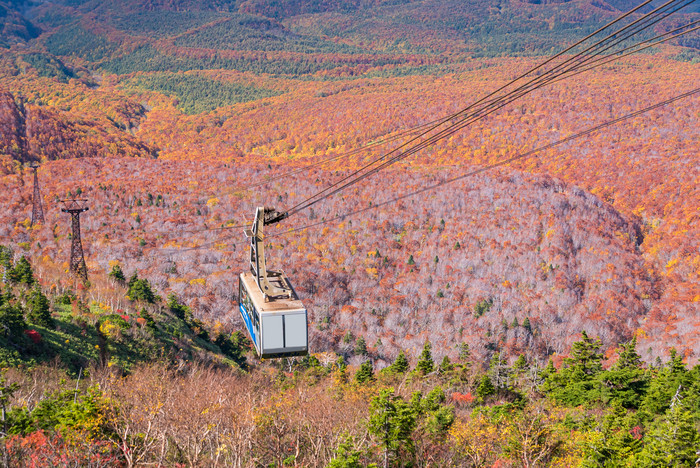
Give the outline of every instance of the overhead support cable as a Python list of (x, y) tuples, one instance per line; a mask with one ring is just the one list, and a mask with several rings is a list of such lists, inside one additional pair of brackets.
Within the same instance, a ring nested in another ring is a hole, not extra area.
[[(700, 87), (670, 98), (652, 105), (617, 118), (612, 119), (540, 147), (527, 151), (454, 177), (449, 178), (437, 183), (399, 196), (383, 202), (375, 203), (368, 207), (341, 214), (331, 218), (291, 229), (270, 234), (265, 238), (275, 238), (292, 234), (301, 231), (364, 213), (405, 200), (466, 178), (471, 177), (531, 156), (591, 134), (681, 100), (700, 94)], [(172, 255), (182, 254), (210, 247), (221, 242), (215, 241), (198, 246), (179, 249), (168, 249), (160, 248), (161, 253)], [(246, 241), (236, 242), (229, 245), (247, 245)]]
[[(670, 0), (664, 4), (626, 26), (612, 33), (568, 59), (506, 94), (489, 100), (488, 98), (529, 75), (568, 51), (629, 15), (633, 10), (595, 32), (534, 68), (531, 69), (497, 90), (449, 118), (443, 119), (443, 123), (463, 115), (461, 120), (429, 136), (429, 132), (439, 129), (439, 124), (415, 137), (382, 157), (374, 160), (328, 187), (309, 197), (287, 210), (289, 216), (307, 208), (372, 175), (394, 163), (420, 150), (493, 113), (513, 101), (543, 86), (552, 80), (561, 79), (568, 73), (572, 74), (604, 52), (657, 23), (669, 15), (694, 2), (696, 0), (684, 1)], [(481, 103), (485, 104), (470, 114), (466, 112)], [(608, 57), (615, 56), (618, 52), (613, 51)], [(415, 144), (406, 148), (411, 142)], [(426, 137), (425, 141), (420, 139)]]

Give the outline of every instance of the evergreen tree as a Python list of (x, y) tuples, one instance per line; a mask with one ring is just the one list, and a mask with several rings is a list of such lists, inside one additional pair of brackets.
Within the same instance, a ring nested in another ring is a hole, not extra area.
[(19, 307), (14, 306), (8, 302), (4, 302), (0, 299), (0, 334), (9, 338), (16, 337), (22, 334), (27, 327), (22, 311)]
[(401, 350), (395, 360), (388, 368), (389, 370), (398, 374), (403, 374), (409, 370), (409, 362), (403, 350)]
[(414, 452), (414, 445), (411, 436), (416, 424), (416, 418), (415, 409), (404, 401), (400, 396), (395, 395), (393, 388), (381, 390), (379, 395), (372, 399), (370, 406), (370, 415), (368, 427), (369, 432), (378, 439), (380, 445), (384, 450), (384, 466), (407, 466)]
[(520, 354), (516, 361), (515, 361), (513, 365), (513, 369), (517, 371), (521, 371), (527, 367), (527, 361), (524, 355)]
[(698, 456), (696, 452), (700, 446), (700, 438), (692, 414), (685, 408), (680, 400), (676, 398), (666, 416), (645, 438), (647, 442), (644, 448), (636, 459), (635, 465), (641, 467), (695, 467)]
[(157, 332), (157, 327), (155, 321), (151, 315), (149, 314), (145, 308), (142, 308), (139, 315), (142, 318), (146, 321), (145, 325), (148, 330), (153, 333)]
[(434, 363), (432, 358), (431, 349), (431, 343), (428, 341), (426, 341), (416, 366), (416, 371), (424, 375), (431, 373), (434, 369)]
[(471, 352), (468, 344), (466, 343), (460, 343), (459, 346), (459, 359), (462, 361), (468, 361), (471, 357)]
[(352, 335), (351, 331), (348, 330), (343, 337), (343, 340), (342, 340), (344, 344), (349, 344), (353, 339), (353, 335)]
[(436, 387), (423, 398), (420, 392), (415, 392), (412, 396), (410, 405), (413, 408), (417, 418), (417, 424), (419, 431), (429, 434), (435, 443), (439, 443), (446, 436), (448, 431), (454, 422), (455, 416), (454, 408), (450, 406), (445, 406), (446, 398), (444, 391), (441, 387)]
[(236, 332), (230, 336), (227, 336), (221, 333), (215, 338), (214, 342), (220, 349), (223, 353), (231, 359), (243, 369), (247, 369), (247, 361), (244, 352), (245, 338), (238, 332)]
[(373, 367), (370, 361), (365, 361), (360, 367), (355, 375), (355, 379), (358, 383), (362, 384), (366, 382), (374, 380), (374, 376)]
[(618, 350), (619, 358), (615, 365), (610, 370), (602, 372), (599, 378), (603, 384), (603, 397), (617, 402), (626, 408), (633, 409), (638, 408), (646, 391), (648, 383), (647, 375), (641, 367), (642, 363), (641, 358), (636, 351), (636, 338), (628, 343), (621, 345)]
[(599, 379), (599, 375), (602, 371), (602, 360), (603, 356), (600, 350), (602, 345), (600, 339), (592, 340), (584, 330), (582, 334), (582, 340), (573, 344), (570, 357), (564, 360), (562, 370), (552, 373), (545, 371), (548, 375), (541, 389), (552, 395), (558, 402), (572, 406), (577, 406), (591, 401), (600, 397), (602, 384)]
[(24, 284), (30, 287), (35, 281), (31, 265), (25, 256), (22, 256), (15, 266), (11, 269), (9, 273), (9, 277), (10, 281), (20, 284)]
[(0, 245), (0, 265), (7, 271), (11, 270), (12, 266), (12, 260), (14, 256), (14, 252), (11, 248)]
[(114, 279), (116, 281), (122, 283), (125, 281), (125, 277), (120, 265), (117, 264), (112, 267), (112, 269), (108, 275)]
[(602, 344), (599, 338), (595, 340), (590, 339), (586, 332), (582, 330), (582, 340), (573, 344), (570, 357), (564, 360), (565, 367), (571, 370), (572, 377), (580, 380), (597, 375), (602, 369), (602, 360), (603, 356), (600, 350)]
[(136, 271), (129, 279), (127, 283), (127, 287), (130, 289), (135, 283), (135, 282), (139, 280), (138, 275)]
[(364, 338), (360, 336), (356, 341), (355, 347), (354, 350), (355, 354), (364, 356), (368, 354), (366, 343), (366, 342)]
[(683, 391), (691, 387), (694, 381), (693, 376), (686, 368), (681, 358), (677, 353), (675, 349), (671, 349), (671, 359), (658, 373), (649, 383), (648, 387), (640, 405), (640, 409), (649, 420), (654, 419), (656, 415), (663, 414), (670, 406), (673, 398), (679, 388)]
[(135, 280), (130, 282), (129, 288), (127, 294), (132, 301), (141, 300), (148, 303), (155, 303), (156, 297), (152, 290), (149, 282), (145, 279), (134, 279), (135, 275), (131, 278)]
[(550, 360), (549, 358), (547, 366), (543, 370), (540, 375), (540, 377), (546, 380), (547, 379), (553, 376), (557, 373), (557, 370), (551, 358)]
[[(361, 468), (365, 467), (360, 462), (361, 453), (353, 447), (352, 439), (348, 436), (345, 441), (340, 444), (336, 450), (335, 457), (331, 460), (327, 466), (327, 468)], [(372, 464), (367, 468), (376, 467), (376, 465)]]
[(496, 390), (488, 375), (483, 375), (478, 386), (476, 390), (477, 395), (483, 400), (487, 397), (496, 393)]
[(445, 355), (440, 365), (439, 366), (439, 371), (442, 373), (446, 373), (452, 371), (454, 368), (454, 366), (447, 355)]
[(172, 293), (168, 295), (168, 300), (167, 305), (169, 309), (174, 315), (182, 320), (187, 321), (191, 318), (191, 313), (190, 308), (180, 303), (176, 295)]
[(643, 443), (641, 424), (636, 414), (628, 411), (617, 402), (613, 402), (613, 406), (603, 419), (600, 429), (589, 432), (589, 440), (584, 447), (584, 459), (581, 465), (583, 468), (631, 466), (632, 457), (641, 450)]
[(43, 327), (52, 328), (54, 327), (54, 321), (51, 315), (48, 299), (37, 286), (32, 292), (32, 294), (28, 303), (28, 310), (27, 317), (30, 322)]

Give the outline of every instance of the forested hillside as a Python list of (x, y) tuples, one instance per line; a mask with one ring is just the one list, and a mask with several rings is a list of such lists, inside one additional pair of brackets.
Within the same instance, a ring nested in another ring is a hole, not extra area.
[[(284, 269), (309, 312), (309, 357), (275, 362), (258, 360), (245, 337), (237, 301), (237, 274), (248, 269), (248, 243), (242, 232), (259, 205), (286, 210), (397, 149), (428, 125), (465, 108), (640, 3), (627, 1), (405, 0), (57, 1), (0, 3), (0, 359), (8, 416), (3, 433), (9, 464), (244, 466), (410, 466), (667, 466), (692, 466), (692, 447), (697, 446), (700, 285), (700, 102), (695, 95), (586, 136), (411, 197), (404, 195), (481, 169), (696, 88), (700, 69), (700, 33), (694, 31), (537, 89), (355, 185), (266, 230), (268, 267)], [(88, 282), (69, 274), (72, 226), (60, 200), (86, 198), (81, 224)], [(656, 38), (700, 19), (694, 3), (639, 34), (638, 41)], [(45, 221), (32, 223), (33, 173), (28, 164), (36, 162)], [(675, 441), (664, 437), (672, 429), (684, 434)]]

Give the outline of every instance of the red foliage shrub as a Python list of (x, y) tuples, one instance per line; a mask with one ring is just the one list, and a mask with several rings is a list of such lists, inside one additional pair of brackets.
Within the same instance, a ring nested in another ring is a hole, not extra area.
[(452, 392), (452, 400), (457, 404), (468, 404), (472, 403), (475, 399), (471, 392), (468, 392), (463, 394), (458, 392), (454, 392), (453, 394)]
[(15, 435), (5, 440), (5, 448), (11, 466), (31, 468), (38, 468), (50, 466), (119, 466), (119, 460), (112, 444), (107, 441), (94, 441), (88, 442), (69, 441), (58, 434), (48, 435), (40, 430), (24, 436)]
[(42, 340), (42, 337), (40, 333), (35, 330), (31, 329), (25, 331), (25, 334), (31, 339), (34, 344), (40, 344)]

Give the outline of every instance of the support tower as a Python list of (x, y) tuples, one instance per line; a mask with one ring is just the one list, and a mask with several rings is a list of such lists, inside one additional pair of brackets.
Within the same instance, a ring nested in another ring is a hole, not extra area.
[(90, 209), (80, 203), (88, 201), (84, 199), (71, 199), (69, 200), (62, 200), (65, 206), (61, 209), (62, 212), (70, 213), (72, 225), (72, 240), (70, 262), (70, 272), (86, 281), (88, 280), (87, 270), (82, 247), (80, 225), (80, 214)]
[(34, 181), (33, 194), (33, 205), (31, 221), (32, 227), (35, 223), (39, 222), (43, 223), (45, 221), (44, 216), (39, 186), (38, 175), (38, 169), (39, 165), (37, 163), (33, 163), (30, 167), (32, 168), (33, 172)]

